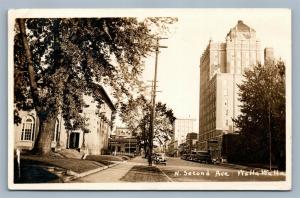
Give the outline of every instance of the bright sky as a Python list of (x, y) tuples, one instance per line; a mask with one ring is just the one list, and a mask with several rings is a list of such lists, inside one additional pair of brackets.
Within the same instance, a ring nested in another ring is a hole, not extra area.
[[(161, 45), (167, 45), (168, 49), (161, 49), (158, 62), (158, 90), (163, 91), (157, 94), (157, 101), (161, 101), (167, 103), (168, 107), (173, 108), (176, 118), (195, 118), (197, 121), (195, 128), (198, 133), (199, 105), (199, 86), (200, 82), (199, 65), (200, 58), (207, 45), (210, 38), (215, 41), (225, 41), (225, 37), (229, 30), (236, 25), (238, 20), (243, 20), (245, 24), (256, 30), (257, 37), (261, 42), (261, 56), (263, 59), (263, 49), (266, 47), (273, 47), (275, 52), (275, 57), (281, 57), (286, 62), (288, 67), (290, 67), (291, 61), (291, 17), (288, 9), (217, 9), (203, 9), (195, 12), (179, 14), (177, 23), (171, 27), (172, 33), (167, 40), (161, 41)], [(155, 56), (147, 58), (146, 67), (144, 74), (144, 81), (152, 80), (154, 75), (154, 64)]]
[[(179, 21), (170, 27), (172, 32), (168, 40), (164, 40), (160, 43), (169, 47), (161, 50), (158, 63), (158, 90), (163, 91), (158, 93), (157, 100), (162, 102), (167, 103), (168, 107), (173, 108), (176, 118), (186, 118), (191, 117), (197, 120), (195, 133), (198, 131), (199, 107), (199, 86), (200, 82), (199, 65), (200, 58), (208, 43), (210, 38), (214, 40), (223, 42), (230, 29), (236, 25), (238, 20), (243, 20), (245, 24), (256, 30), (257, 37), (261, 42), (261, 56), (263, 59), (263, 49), (266, 47), (273, 47), (275, 52), (275, 57), (281, 57), (286, 63), (289, 72), (291, 68), (291, 11), (288, 9), (270, 9), (255, 8), (251, 9), (101, 9), (94, 9), (75, 11), (71, 9), (61, 10), (30, 10), (20, 10), (16, 13), (11, 13), (10, 17), (93, 17), (161, 17), (159, 16), (177, 17)], [(153, 80), (154, 72), (154, 63), (155, 57), (153, 56), (147, 59), (143, 78), (145, 81), (149, 80)], [(12, 24), (15, 20), (9, 20), (10, 26), (10, 32), (13, 32), (14, 25)], [(287, 72), (288, 84), (290, 81), (290, 73)], [(122, 125), (121, 121), (117, 119), (117, 125)]]

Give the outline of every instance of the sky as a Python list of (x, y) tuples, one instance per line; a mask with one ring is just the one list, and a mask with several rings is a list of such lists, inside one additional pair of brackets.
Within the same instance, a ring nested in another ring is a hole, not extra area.
[[(162, 40), (160, 45), (165, 45), (169, 47), (161, 49), (158, 60), (158, 87), (157, 100), (166, 103), (168, 107), (173, 109), (176, 118), (193, 118), (197, 120), (194, 131), (198, 133), (199, 107), (199, 96), (200, 74), (199, 64), (201, 55), (204, 51), (208, 44), (209, 40), (224, 42), (226, 36), (230, 29), (237, 24), (238, 20), (242, 20), (247, 25), (256, 30), (256, 36), (261, 42), (261, 57), (263, 60), (263, 49), (266, 47), (273, 47), (275, 57), (281, 57), (286, 63), (289, 68), (291, 64), (291, 17), (288, 9), (220, 9), (204, 9), (200, 10), (195, 10), (178, 14), (178, 22), (170, 27), (171, 32), (167, 40)], [(154, 66), (155, 56), (147, 57), (143, 79), (146, 81), (153, 80), (154, 74)]]
[[(157, 100), (167, 104), (169, 108), (173, 109), (176, 118), (192, 118), (198, 120), (195, 124), (195, 132), (198, 132), (199, 109), (200, 61), (201, 56), (208, 44), (209, 40), (224, 42), (226, 36), (230, 29), (234, 27), (239, 20), (243, 20), (244, 23), (256, 30), (256, 36), (261, 42), (261, 56), (263, 59), (263, 49), (266, 47), (274, 47), (275, 58), (281, 57), (286, 63), (288, 71), (287, 73), (288, 85), (287, 94), (290, 90), (291, 59), (291, 11), (288, 9), (266, 9), (262, 8), (242, 9), (158, 9), (154, 8), (150, 9), (138, 8), (140, 9), (91, 9), (78, 11), (70, 9), (46, 10), (38, 9), (29, 11), (25, 9), (10, 13), (8, 18), (17, 17), (85, 17), (138, 17), (142, 18), (149, 17), (178, 17), (178, 22), (170, 26), (170, 34), (167, 40), (162, 40), (160, 45), (165, 45), (169, 47), (162, 49), (158, 59), (158, 87)], [(148, 57), (145, 61), (145, 70), (142, 77), (145, 82), (153, 80), (155, 55)], [(9, 32), (13, 32), (13, 24), (14, 20), (9, 20), (10, 26)], [(118, 118), (116, 124), (119, 126), (124, 125)]]

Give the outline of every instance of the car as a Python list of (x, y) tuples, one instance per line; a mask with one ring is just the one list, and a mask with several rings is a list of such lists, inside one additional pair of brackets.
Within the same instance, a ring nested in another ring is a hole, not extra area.
[(189, 154), (187, 158), (188, 161), (193, 161), (194, 155), (195, 154)]
[(180, 159), (187, 160), (188, 154), (183, 154), (181, 157), (182, 158)]
[(155, 153), (153, 159), (156, 164), (165, 164), (166, 166), (166, 160), (167, 162), (166, 158), (165, 153)]
[(196, 161), (202, 163), (206, 163), (211, 164), (212, 162), (211, 156), (209, 152), (207, 151), (197, 151), (195, 155), (194, 156), (194, 161)]
[(196, 161), (197, 156), (197, 152), (195, 151), (193, 151), (189, 156), (189, 160), (192, 161)]

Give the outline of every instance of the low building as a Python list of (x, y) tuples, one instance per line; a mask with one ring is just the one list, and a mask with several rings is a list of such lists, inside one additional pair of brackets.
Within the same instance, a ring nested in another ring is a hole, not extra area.
[[(66, 149), (70, 149), (83, 150), (89, 154), (93, 154), (97, 155), (106, 153), (108, 149), (108, 137), (111, 132), (112, 118), (112, 113), (116, 110), (111, 100), (102, 86), (99, 86), (96, 94), (103, 99), (103, 103), (101, 105), (90, 96), (84, 96), (84, 99), (87, 105), (82, 109), (81, 114), (88, 119), (87, 128), (89, 129), (89, 133), (84, 133), (81, 129), (75, 130), (67, 130), (64, 125), (64, 120), (61, 114), (56, 119), (55, 129), (53, 133), (51, 146), (53, 150)], [(13, 147), (25, 150), (31, 150), (34, 146), (35, 141), (39, 132), (39, 121), (35, 111), (19, 111), (19, 115), (22, 119), (20, 125), (14, 125), (14, 135), (15, 143)]]
[(177, 141), (173, 139), (169, 142), (169, 143), (167, 147), (167, 152), (169, 156), (177, 157), (179, 156), (178, 141)]
[(186, 143), (188, 150), (189, 153), (191, 153), (191, 152), (196, 150), (197, 149), (198, 135), (197, 133), (188, 133), (186, 137)]
[(139, 150), (139, 146), (138, 141), (136, 137), (132, 135), (131, 131), (127, 128), (123, 127), (117, 127), (114, 133), (114, 134), (111, 135), (109, 139), (109, 150), (111, 154), (116, 155), (122, 155), (126, 154), (128, 155), (132, 155), (136, 154)]
[(114, 135), (118, 137), (124, 137), (126, 138), (131, 137), (133, 136), (131, 130), (130, 130), (126, 127), (116, 127), (115, 132), (114, 130)]

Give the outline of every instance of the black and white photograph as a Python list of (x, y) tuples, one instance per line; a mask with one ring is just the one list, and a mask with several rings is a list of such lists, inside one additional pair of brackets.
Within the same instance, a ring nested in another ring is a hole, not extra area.
[(287, 190), (291, 189), (291, 139), (291, 11), (287, 9), (262, 8), (232, 9), (108, 9), (25, 9), (9, 10), (8, 17), (8, 178), (9, 188), (13, 190)]

